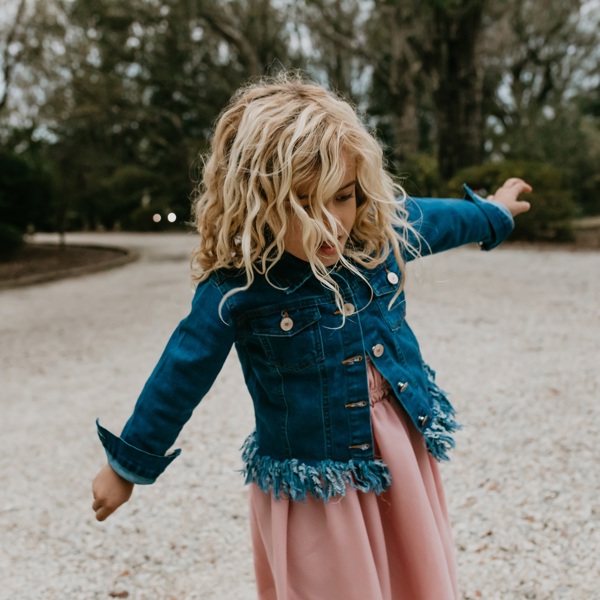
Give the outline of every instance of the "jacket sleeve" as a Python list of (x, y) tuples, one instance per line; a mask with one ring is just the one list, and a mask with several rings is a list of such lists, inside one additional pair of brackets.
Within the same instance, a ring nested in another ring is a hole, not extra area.
[[(406, 203), (410, 223), (418, 235), (408, 231), (408, 240), (411, 245), (419, 250), (422, 256), (436, 253), (470, 243), (479, 243), (483, 250), (492, 250), (509, 236), (514, 227), (514, 221), (508, 209), (496, 202), (485, 200), (473, 192), (466, 184), (464, 187), (466, 196), (464, 200), (423, 198), (407, 198)], [(406, 260), (416, 258), (407, 253)]]
[(99, 437), (106, 451), (109, 463), (118, 474), (132, 482), (146, 484), (153, 483), (178, 454), (180, 450), (166, 454), (197, 405), (210, 388), (224, 364), (234, 341), (234, 328), (226, 323), (226, 310), (220, 316), (219, 310), (222, 294), (214, 282), (210, 279), (200, 283), (196, 290), (189, 315), (179, 323), (169, 340), (158, 362), (142, 390), (134, 409), (119, 438), (98, 424)]

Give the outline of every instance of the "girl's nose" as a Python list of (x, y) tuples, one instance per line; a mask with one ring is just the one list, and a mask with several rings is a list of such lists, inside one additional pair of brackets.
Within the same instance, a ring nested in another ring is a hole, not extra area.
[(331, 223), (328, 219), (325, 224), (325, 225), (328, 230), (335, 236), (339, 235), (339, 231), (341, 226), (342, 221), (340, 217), (342, 215), (337, 214), (335, 210), (329, 210), (328, 212), (334, 220), (334, 223)]

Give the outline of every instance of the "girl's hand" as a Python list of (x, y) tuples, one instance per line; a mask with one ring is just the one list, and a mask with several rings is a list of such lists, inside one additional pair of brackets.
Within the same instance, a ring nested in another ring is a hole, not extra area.
[(493, 200), (502, 204), (509, 209), (513, 217), (530, 210), (531, 206), (529, 202), (525, 201), (519, 201), (518, 198), (521, 193), (531, 193), (532, 187), (523, 180), (519, 178), (509, 178), (494, 194), (487, 197), (488, 200)]
[(94, 501), (92, 507), (96, 514), (96, 520), (102, 521), (112, 514), (117, 508), (130, 499), (133, 490), (134, 484), (122, 478), (107, 464), (98, 473), (93, 482), (93, 491)]

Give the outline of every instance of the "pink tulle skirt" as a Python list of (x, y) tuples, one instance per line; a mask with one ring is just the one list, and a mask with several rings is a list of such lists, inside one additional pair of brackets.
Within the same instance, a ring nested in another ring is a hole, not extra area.
[(260, 490), (256, 484), (250, 484), (250, 518), (258, 596), (262, 600), (458, 600), (454, 547), (438, 465), (426, 449), (425, 442), (390, 391), (388, 385), (376, 369), (369, 363), (368, 368), (372, 423), (376, 455), (381, 456), (390, 469), (393, 484), (381, 496), (348, 488), (346, 495), (327, 504), (310, 496), (305, 503), (276, 498)]

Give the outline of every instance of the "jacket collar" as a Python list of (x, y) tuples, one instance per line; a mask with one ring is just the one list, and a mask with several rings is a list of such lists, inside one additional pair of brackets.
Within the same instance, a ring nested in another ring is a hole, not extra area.
[[(293, 293), (310, 279), (314, 277), (312, 270), (308, 262), (298, 258), (287, 252), (284, 252), (281, 258), (272, 268), (269, 273), (269, 280), (275, 285), (280, 288), (287, 294)], [(372, 280), (376, 273), (385, 267), (381, 264), (372, 269), (361, 269), (367, 280)], [(339, 269), (339, 267), (333, 266), (333, 270)]]
[(280, 259), (273, 266), (269, 272), (268, 277), (271, 283), (280, 288), (287, 294), (291, 294), (304, 284), (307, 280), (314, 276), (309, 263), (294, 256), (288, 252), (284, 252)]

